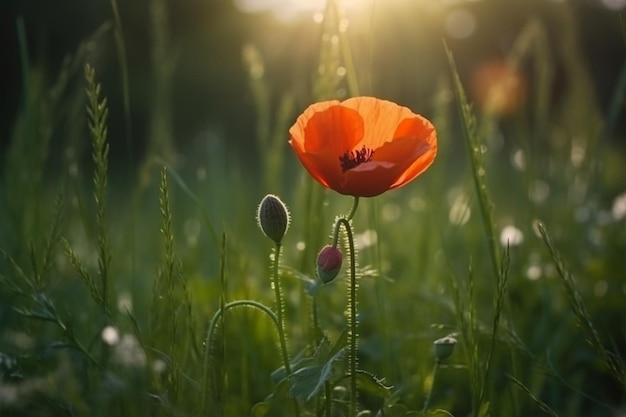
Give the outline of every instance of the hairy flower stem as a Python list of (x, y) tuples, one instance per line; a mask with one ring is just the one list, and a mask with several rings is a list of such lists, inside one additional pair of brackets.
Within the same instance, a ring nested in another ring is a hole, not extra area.
[[(209, 369), (209, 362), (210, 352), (213, 341), (213, 337), (215, 329), (223, 315), (228, 310), (237, 307), (244, 307), (256, 309), (266, 314), (273, 322), (279, 334), (279, 338), (284, 339), (280, 337), (281, 333), (278, 316), (268, 307), (254, 300), (238, 300), (226, 304), (215, 313), (209, 325), (205, 342), (204, 366), (205, 376), (203, 384), (203, 388), (205, 397), (204, 406), (204, 411), (203, 415), (209, 415), (209, 400), (210, 396)], [(283, 357), (286, 357), (286, 344), (281, 341), (281, 348), (283, 351)], [(300, 415), (299, 408), (296, 400), (294, 400), (296, 417)], [(287, 360), (285, 368), (290, 375), (290, 368)]]
[[(276, 243), (273, 259), (273, 263), (272, 286), (274, 289), (276, 301), (276, 308), (277, 326), (279, 337), (279, 341), (285, 370), (287, 375), (291, 375), (291, 368), (290, 361), (287, 349), (287, 340), (285, 331), (284, 316), (285, 307), (284, 306), (283, 292), (278, 272), (279, 266), (279, 259), (281, 251), (281, 243)], [(294, 398), (295, 415), (299, 416), (300, 414), (298, 402)]]
[(350, 256), (350, 278), (348, 289), (348, 324), (349, 346), (349, 365), (350, 387), (350, 401), (349, 416), (356, 417), (358, 410), (357, 402), (358, 398), (357, 385), (357, 352), (358, 336), (357, 329), (358, 325), (357, 314), (357, 292), (358, 286), (356, 280), (356, 263), (354, 241), (352, 229), (350, 222), (354, 215), (358, 206), (359, 198), (355, 197), (351, 211), (347, 217), (338, 219), (335, 224), (333, 236), (333, 246), (337, 245), (339, 230), (340, 226), (343, 226), (346, 232)]
[(284, 304), (282, 288), (278, 274), (279, 260), (281, 249), (281, 243), (276, 243), (273, 261), (273, 265), (272, 286), (275, 292), (276, 312), (278, 323), (278, 330), (281, 350), (284, 366), (288, 375), (291, 374), (291, 370), (287, 348), (287, 343), (285, 331), (284, 316)]
[(203, 393), (204, 397), (203, 406), (203, 415), (209, 415), (210, 409), (210, 399), (212, 394), (210, 384), (211, 375), (209, 362), (210, 354), (213, 343), (213, 338), (215, 329), (226, 311), (236, 307), (244, 307), (256, 309), (266, 314), (272, 321), (277, 329), (279, 328), (278, 320), (276, 314), (268, 307), (254, 300), (238, 300), (226, 304), (216, 312), (210, 322), (204, 345), (205, 350), (204, 355), (204, 370)]

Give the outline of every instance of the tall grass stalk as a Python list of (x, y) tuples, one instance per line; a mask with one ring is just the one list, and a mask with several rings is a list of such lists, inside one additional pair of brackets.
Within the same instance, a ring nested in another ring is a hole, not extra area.
[(509, 274), (510, 262), (510, 249), (507, 243), (501, 262), (501, 270), (497, 277), (497, 282), (496, 297), (494, 301), (494, 313), (490, 338), (490, 345), (487, 356), (484, 374), (480, 391), (480, 403), (484, 400), (485, 396), (486, 386), (490, 372), (496, 346), (496, 342), (498, 339), (498, 332), (500, 325), (500, 321), (504, 305), (505, 298)]
[(533, 400), (544, 413), (553, 417), (559, 417), (557, 413), (543, 401), (531, 392), (529, 388), (523, 384), (520, 380), (516, 378), (512, 375), (507, 373), (506, 377), (525, 393), (532, 400)]
[(98, 274), (101, 282), (98, 284), (66, 239), (62, 239), (63, 244), (67, 258), (87, 287), (94, 301), (104, 311), (107, 316), (111, 317), (109, 271), (111, 256), (109, 248), (106, 218), (106, 202), (109, 147), (107, 141), (107, 124), (108, 110), (106, 98), (101, 98), (101, 85), (95, 81), (95, 70), (88, 63), (84, 69), (85, 78), (87, 83), (86, 87), (88, 124), (92, 145), (92, 157), (94, 164), (94, 174), (93, 178), (94, 190), (94, 198), (96, 206), (96, 217), (98, 248)]
[(501, 274), (501, 269), (499, 264), (500, 252), (497, 240), (497, 235), (493, 219), (493, 207), (488, 192), (486, 180), (486, 171), (481, 156), (483, 145), (476, 131), (476, 121), (459, 77), (455, 62), (452, 53), (444, 43), (452, 76), (453, 86), (454, 91), (457, 98), (457, 106), (460, 118), (464, 136), (470, 158), (471, 170), (475, 188), (478, 199), (485, 235), (488, 244), (491, 264), (493, 273), (496, 278)]
[[(493, 218), (493, 206), (488, 191), (486, 177), (486, 170), (481, 158), (483, 143), (482, 145), (476, 130), (476, 121), (460, 80), (453, 56), (448, 47), (444, 44), (453, 80), (453, 87), (457, 100), (457, 106), (470, 159), (471, 171), (478, 200), (482, 219), (484, 234), (487, 240), (492, 270), (493, 274), (496, 279), (497, 290), (494, 308), (494, 315), (490, 338), (490, 343), (483, 375), (478, 377), (474, 382), (480, 384), (477, 400), (474, 404), (474, 414), (477, 416), (487, 412), (490, 403), (486, 398), (486, 388), (489, 378), (497, 337), (501, 315), (503, 310), (510, 263), (510, 257), (508, 247), (501, 256), (498, 244), (496, 229)], [(472, 348), (478, 350), (477, 344)], [(474, 360), (478, 352), (474, 352)]]
[(98, 241), (98, 266), (101, 283), (101, 296), (104, 310), (110, 315), (110, 293), (109, 270), (111, 259), (111, 255), (108, 242), (106, 215), (106, 204), (109, 146), (107, 140), (107, 126), (108, 110), (106, 98), (101, 98), (101, 85), (95, 81), (95, 69), (88, 64), (85, 67), (85, 78), (87, 82), (87, 105), (88, 123), (92, 144), (92, 158), (95, 166), (93, 179), (94, 187), (94, 197), (96, 205), (96, 218)]
[(191, 384), (186, 375), (188, 368), (192, 367), (200, 354), (194, 338), (195, 329), (190, 296), (187, 286), (187, 278), (183, 270), (182, 263), (175, 249), (174, 231), (170, 203), (171, 199), (168, 184), (167, 169), (161, 170), (159, 205), (162, 220), (161, 229), (163, 244), (162, 261), (153, 288), (152, 299), (150, 307), (150, 330), (149, 343), (160, 359), (168, 364), (167, 370), (161, 374), (156, 373), (153, 379), (153, 388), (161, 398), (167, 397), (167, 403), (174, 407), (188, 406), (186, 392)]
[(574, 314), (579, 325), (582, 329), (587, 341), (599, 356), (606, 367), (613, 376), (620, 387), (623, 393), (626, 393), (626, 367), (623, 361), (619, 355), (609, 351), (604, 345), (589, 313), (583, 298), (577, 289), (574, 277), (566, 267), (564, 262), (552, 239), (547, 230), (542, 222), (536, 222), (536, 226), (548, 250), (566, 291), (570, 306)]
[(155, 157), (155, 161), (167, 169), (168, 175), (170, 175), (178, 185), (183, 192), (188, 196), (200, 211), (202, 218), (212, 240), (215, 245), (219, 245), (220, 240), (218, 238), (217, 232), (209, 213), (200, 200), (197, 194), (192, 191), (184, 180), (174, 167), (161, 158), (159, 157)]

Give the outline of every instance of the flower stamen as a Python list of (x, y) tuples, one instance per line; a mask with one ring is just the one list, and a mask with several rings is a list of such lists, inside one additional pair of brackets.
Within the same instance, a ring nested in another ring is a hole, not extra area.
[(371, 161), (372, 157), (374, 153), (374, 149), (366, 148), (364, 144), (360, 150), (352, 151), (347, 151), (339, 158), (342, 170), (344, 173), (348, 170), (354, 168), (362, 163)]

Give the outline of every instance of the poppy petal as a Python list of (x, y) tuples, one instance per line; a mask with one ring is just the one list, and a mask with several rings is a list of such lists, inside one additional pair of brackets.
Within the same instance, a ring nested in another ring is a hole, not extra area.
[(331, 101), (314, 104), (308, 108), (298, 119), (296, 123), (290, 130), (291, 139), (289, 142), (303, 165), (315, 179), (323, 185), (333, 189), (341, 183), (342, 172), (339, 157), (359, 143), (364, 133), (363, 122), (361, 117), (355, 110), (341, 106), (339, 102)]
[(330, 147), (336, 155), (340, 155), (356, 146), (361, 140), (364, 134), (364, 128), (363, 119), (357, 111), (343, 106), (337, 101), (328, 101), (314, 104), (308, 107), (302, 115), (297, 119), (296, 123), (290, 130), (291, 140), (299, 143), (306, 153), (319, 153), (325, 151)]
[(365, 134), (361, 143), (356, 144), (356, 147), (364, 146), (368, 148), (375, 149), (381, 146), (386, 142), (397, 136), (393, 134), (404, 120), (417, 116), (411, 110), (390, 101), (377, 99), (373, 97), (355, 97), (342, 102), (341, 105), (356, 110), (363, 117)]
[(362, 164), (345, 172), (343, 178), (343, 182), (337, 191), (343, 194), (370, 197), (378, 195), (390, 189), (401, 186), (398, 181), (411, 166), (423, 155), (430, 151), (427, 142), (417, 141), (412, 137), (403, 137), (387, 143), (376, 150), (371, 161)]
[(346, 195), (370, 197), (404, 185), (426, 170), (433, 162), (437, 152), (436, 130), (428, 120), (406, 108), (391, 102), (370, 97), (355, 97), (342, 102), (328, 101), (314, 104), (308, 107), (289, 130), (291, 137), (289, 142), (303, 165), (315, 179), (324, 186)]
[(430, 121), (420, 116), (402, 120), (393, 137), (411, 137), (415, 140), (425, 144), (424, 152), (418, 156), (415, 160), (398, 179), (394, 183), (391, 188), (397, 188), (409, 182), (425, 171), (434, 161), (437, 154), (437, 143), (436, 130)]

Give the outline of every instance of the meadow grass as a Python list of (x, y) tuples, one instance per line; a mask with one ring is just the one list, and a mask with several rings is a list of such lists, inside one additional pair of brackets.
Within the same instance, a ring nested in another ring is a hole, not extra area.
[[(624, 362), (625, 217), (615, 197), (615, 184), (625, 187), (623, 165), (606, 173), (602, 167), (616, 152), (605, 139), (617, 121), (601, 130), (604, 119), (593, 98), (593, 85), (573, 36), (575, 25), (564, 6), (562, 40), (550, 49), (542, 23), (532, 20), (521, 31), (505, 61), (516, 69), (532, 62), (529, 102), (509, 118), (470, 102), (450, 47), (440, 45), (448, 63), (432, 99), (432, 118), (440, 137), (437, 162), (415, 183), (372, 199), (361, 199), (355, 212), (352, 199), (322, 188), (294, 163), (286, 145), (287, 131), (297, 115), (295, 92), (287, 91), (272, 110), (270, 79), (253, 74), (264, 58), (251, 44), (243, 49), (257, 116), (260, 173), (225, 164), (219, 148), (202, 160), (176, 161), (167, 120), (172, 67), (162, 67), (155, 78), (157, 98), (151, 111), (149, 152), (138, 162), (132, 152), (130, 93), (124, 33), (117, 2), (110, 0), (114, 24), (105, 24), (79, 46), (52, 81), (28, 62), (23, 24), (18, 21), (24, 83), (22, 101), (2, 170), (0, 262), (0, 414), (14, 416), (388, 416), (440, 415), (445, 416), (620, 416), (626, 408), (626, 370)], [(311, 82), (310, 101), (334, 98), (342, 88), (351, 96), (374, 93), (371, 74), (359, 75), (337, 1), (328, 1), (320, 36), (319, 63), (323, 68)], [(128, 167), (115, 173), (109, 155), (107, 92), (121, 88)], [(279, 194), (292, 213), (289, 228), (279, 243), (265, 237), (254, 219), (262, 196)], [(102, 85), (87, 46), (113, 30), (122, 85)], [(334, 240), (345, 244), (342, 278), (322, 285), (315, 273), (317, 251)], [(163, 1), (154, 0), (151, 20), (156, 32), (154, 66), (172, 65)], [(570, 84), (558, 111), (550, 102), (556, 55), (563, 57)], [(68, 136), (62, 150), (49, 146), (53, 135)], [(78, 158), (86, 142), (91, 147), (89, 164)], [(614, 119), (620, 100), (614, 99), (608, 113)], [(64, 168), (49, 175), (51, 162)], [(76, 127), (65, 119), (82, 120)]]

